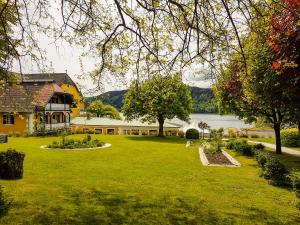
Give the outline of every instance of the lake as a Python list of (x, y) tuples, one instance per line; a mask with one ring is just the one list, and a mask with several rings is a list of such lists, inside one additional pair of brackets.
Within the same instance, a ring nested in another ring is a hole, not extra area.
[[(238, 128), (236, 129), (249, 128), (254, 126), (250, 124), (246, 124), (243, 120), (239, 120), (238, 117), (231, 115), (226, 115), (222, 116), (217, 114), (191, 114), (190, 117), (191, 124), (194, 120), (197, 125), (199, 121), (203, 121), (207, 123), (212, 129), (225, 128), (223, 129), (230, 128)], [(170, 121), (178, 124), (185, 125), (186, 125), (186, 123), (182, 121), (177, 119), (174, 119)]]

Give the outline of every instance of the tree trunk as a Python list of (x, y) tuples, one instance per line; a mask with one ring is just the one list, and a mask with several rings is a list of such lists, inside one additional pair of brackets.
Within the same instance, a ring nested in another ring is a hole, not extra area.
[(202, 139), (204, 139), (204, 129), (202, 129)]
[(163, 131), (164, 119), (163, 117), (159, 117), (158, 119), (159, 127), (159, 131), (158, 135), (159, 137), (163, 137), (164, 135)]
[(280, 154), (282, 153), (281, 148), (281, 140), (280, 129), (280, 125), (282, 125), (278, 122), (276, 123), (274, 123), (274, 127), (276, 142), (276, 154)]
[(298, 135), (300, 135), (300, 121), (298, 121)]

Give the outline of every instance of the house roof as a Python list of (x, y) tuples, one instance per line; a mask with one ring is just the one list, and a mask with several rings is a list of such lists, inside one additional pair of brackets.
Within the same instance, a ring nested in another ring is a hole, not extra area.
[[(129, 121), (112, 119), (110, 118), (103, 118), (105, 117), (100, 118), (96, 117), (92, 117), (88, 119), (85, 117), (75, 117), (71, 120), (71, 124), (74, 125), (96, 126), (106, 126), (133, 127), (151, 127), (156, 128), (159, 126), (157, 122), (155, 123), (143, 123), (137, 120)], [(164, 127), (167, 128), (179, 128), (180, 126), (168, 123), (169, 122), (165, 122)]]
[(60, 94), (65, 94), (70, 95), (63, 91), (63, 89), (53, 82), (48, 83), (46, 82), (24, 82), (20, 84), (9, 84), (0, 87), (0, 112), (32, 112), (37, 107), (44, 107), (55, 93)]
[(23, 74), (23, 79), (25, 82), (28, 81), (54, 81), (60, 86), (63, 84), (67, 84), (72, 85), (76, 88), (79, 93), (81, 94), (81, 93), (75, 83), (67, 73), (36, 73), (32, 74)]

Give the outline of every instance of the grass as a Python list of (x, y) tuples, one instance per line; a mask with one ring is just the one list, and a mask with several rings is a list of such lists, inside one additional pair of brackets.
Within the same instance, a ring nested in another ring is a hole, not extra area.
[[(256, 141), (269, 143), (274, 144), (276, 143), (275, 138), (252, 138), (248, 140), (251, 140)], [(300, 147), (288, 147), (288, 148), (300, 151)]]
[[(293, 192), (289, 190), (269, 185), (266, 180), (258, 176), (259, 170), (255, 161), (251, 157), (235, 156), (242, 166), (238, 168), (212, 167), (205, 167), (201, 165), (196, 145), (189, 148), (185, 147), (186, 140), (175, 138), (163, 138), (136, 136), (98, 136), (99, 139), (112, 144), (111, 148), (98, 150), (76, 151), (43, 150), (38, 147), (49, 143), (58, 138), (53, 137), (41, 138), (10, 138), (9, 143), (0, 145), (1, 151), (11, 147), (26, 153), (24, 168), (24, 178), (20, 180), (8, 181), (1, 180), (1, 184), (13, 200), (13, 206), (7, 215), (0, 219), (0, 224), (90, 224), (229, 224), (298, 224), (300, 217), (300, 211), (295, 208), (296, 198)], [(289, 166), (300, 169), (300, 164), (296, 162), (299, 158), (284, 155), (280, 156)], [(235, 155), (234, 151), (229, 153)]]

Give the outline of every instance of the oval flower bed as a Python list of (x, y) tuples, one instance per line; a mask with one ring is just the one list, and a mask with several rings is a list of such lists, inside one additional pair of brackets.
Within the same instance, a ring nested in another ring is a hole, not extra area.
[(201, 161), (202, 161), (203, 165), (210, 166), (230, 166), (234, 167), (236, 166), (240, 166), (240, 164), (231, 156), (228, 153), (221, 149), (221, 147), (220, 143), (212, 142), (213, 143), (206, 144), (199, 148), (199, 152)]
[(60, 141), (53, 141), (52, 144), (44, 146), (42, 146), (42, 148), (57, 149), (87, 149), (105, 147), (106, 145), (105, 143), (100, 141), (97, 139), (92, 140), (91, 136), (89, 134), (88, 136), (80, 140), (81, 139), (75, 139), (62, 137), (62, 140)]

